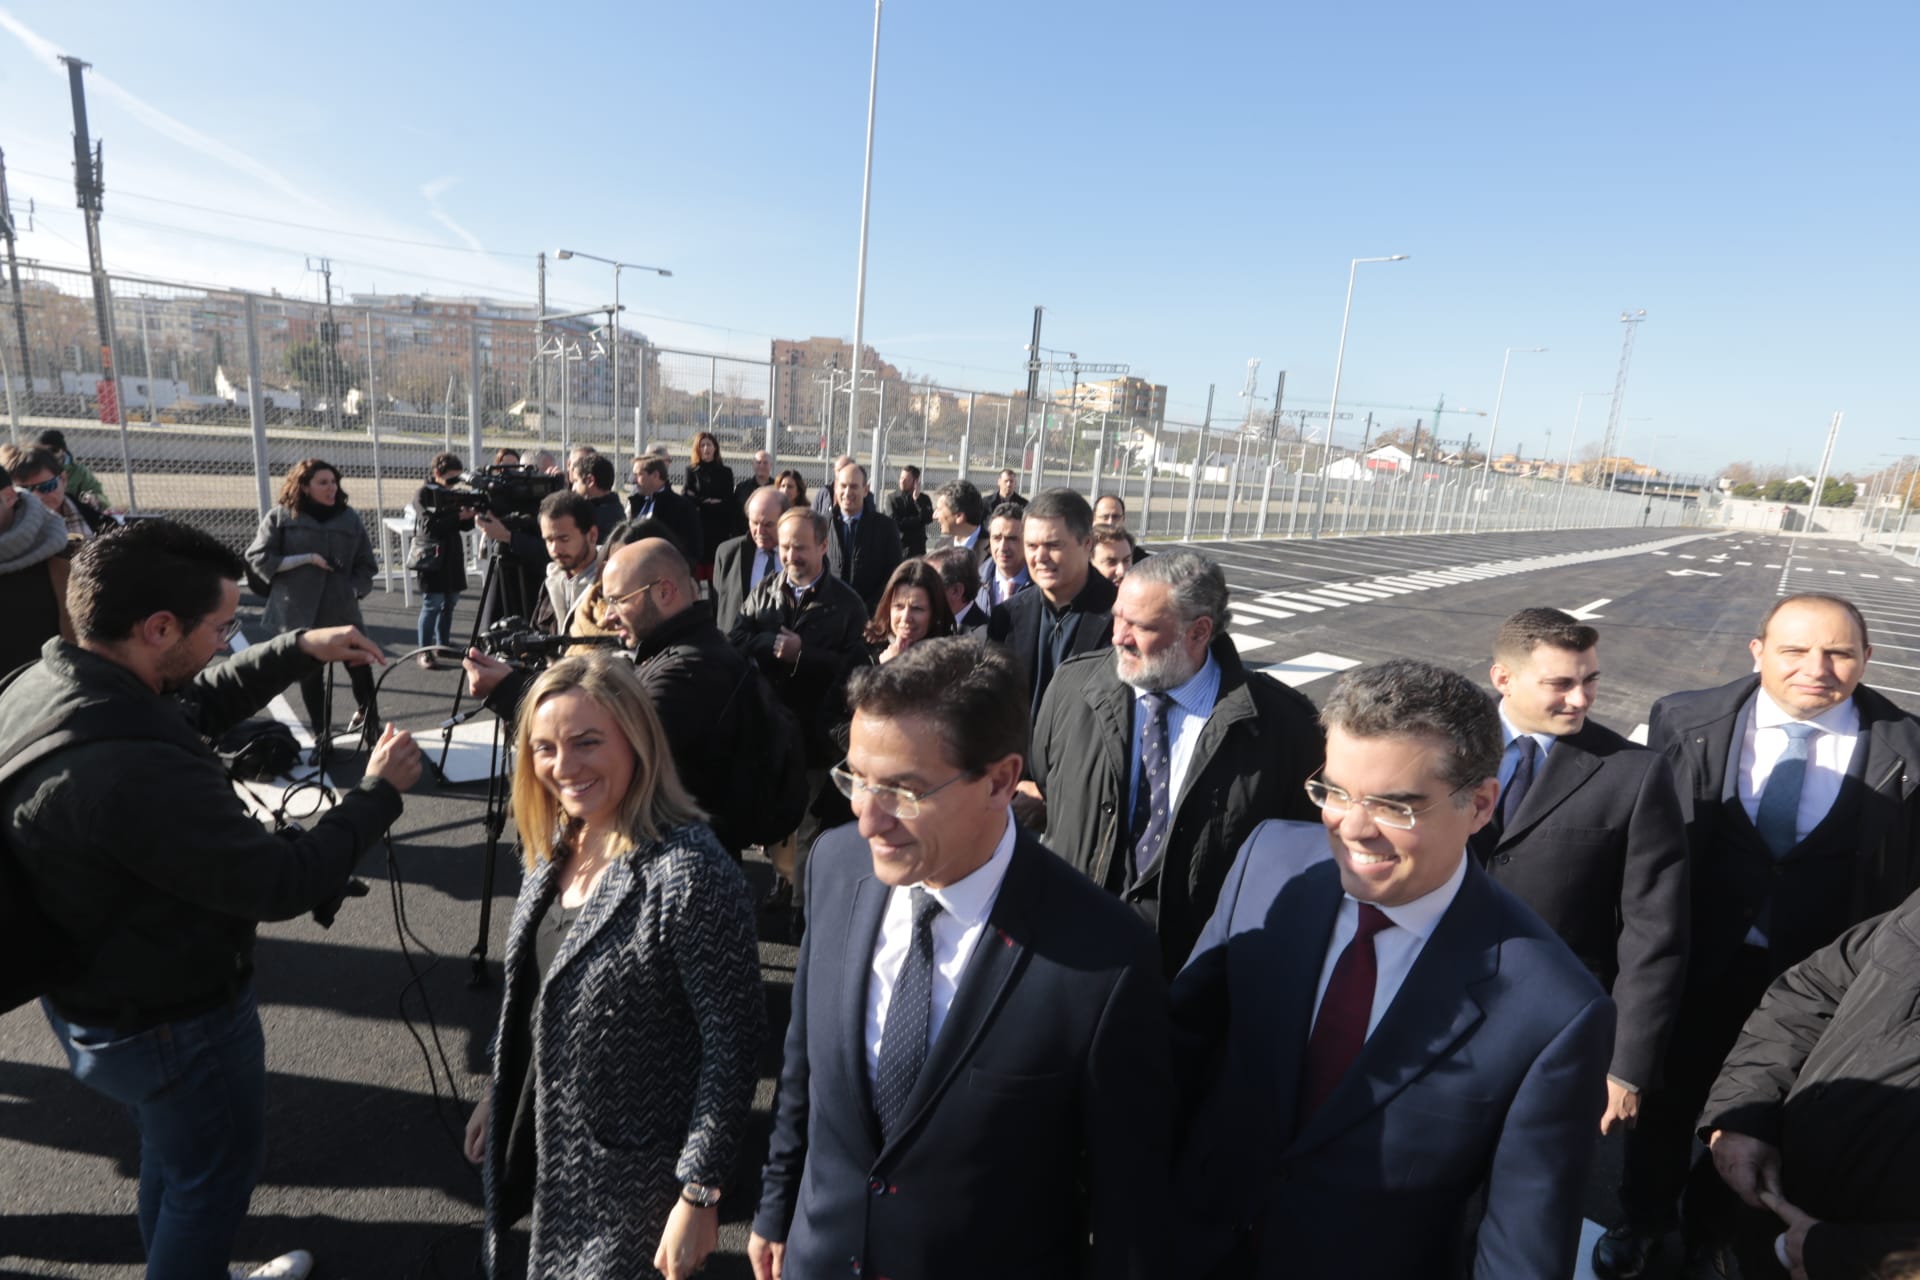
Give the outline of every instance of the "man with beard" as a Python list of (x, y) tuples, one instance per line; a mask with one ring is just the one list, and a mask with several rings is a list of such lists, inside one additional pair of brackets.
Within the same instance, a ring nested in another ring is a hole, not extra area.
[(1313, 706), (1303, 695), (1262, 673), (1246, 671), (1227, 631), (1229, 592), (1221, 568), (1197, 552), (1180, 551), (1143, 560), (1121, 584), (1113, 609), (1112, 647), (1065, 662), (1050, 685), (1035, 722), (1030, 770), (1046, 801), (1047, 842), (1060, 856), (1133, 906), (1159, 933), (1166, 973), (1177, 973), (1214, 908), (1225, 877), (1241, 845), (1260, 822), (1274, 817), (1307, 821), (1318, 813), (1303, 787), (1323, 761), (1322, 737)]
[[(73, 560), (68, 599), (78, 644), (55, 638), (0, 697), (0, 757), (10, 760), (0, 806), (4, 815), (10, 926), (30, 901), (48, 934), (33, 955), (47, 970), (28, 986), (19, 971), (6, 974), (11, 998), (42, 990), (46, 1014), (78, 1081), (129, 1108), (140, 1133), (138, 1216), (150, 1276), (224, 1276), (265, 1154), (267, 1104), (264, 1041), (252, 983), (256, 924), (312, 912), (327, 923), (348, 890), (354, 863), (402, 813), (401, 794), (421, 775), (421, 755), (409, 735), (389, 725), (369, 756), (365, 777), (309, 828), (274, 834), (248, 810), (206, 739), (255, 714), (287, 687), (328, 662), (384, 663), (380, 649), (352, 627), (291, 630), (203, 672), (235, 633), (244, 562), (205, 532), (155, 519), (112, 531), (86, 544)], [(297, 1250), (253, 1274), (301, 1280), (313, 1262)]]

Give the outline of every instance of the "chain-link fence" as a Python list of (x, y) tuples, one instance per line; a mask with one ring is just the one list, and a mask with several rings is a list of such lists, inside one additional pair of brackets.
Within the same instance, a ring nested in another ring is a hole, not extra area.
[(712, 432), (741, 480), (758, 448), (819, 484), (842, 452), (871, 463), (875, 486), (886, 489), (900, 464), (920, 465), (928, 489), (965, 475), (991, 499), (1003, 468), (1025, 494), (1056, 484), (1123, 498), (1136, 536), (1192, 540), (1697, 523), (1697, 488), (1620, 471), (1598, 478), (1505, 474), (1456, 458), (1331, 448), (1257, 422), (1222, 424), (1065, 409), (1057, 399), (949, 387), (865, 370), (853, 409), (847, 370), (663, 348), (589, 317), (540, 320), (533, 309), (473, 298), (353, 295), (325, 303), (114, 276), (109, 287), (115, 379), (104, 377), (90, 276), (64, 268), (25, 266), (19, 303), (25, 332), (0, 343), (0, 375), (11, 438), (21, 444), (49, 426), (64, 430), (71, 452), (99, 474), (115, 507), (182, 518), (244, 546), (293, 465), (315, 455), (334, 464), (378, 541), (385, 522), (397, 522), (436, 454), (447, 450), (480, 467), (508, 446), (529, 455), (587, 444), (619, 457), (659, 441), (683, 464), (696, 432)]

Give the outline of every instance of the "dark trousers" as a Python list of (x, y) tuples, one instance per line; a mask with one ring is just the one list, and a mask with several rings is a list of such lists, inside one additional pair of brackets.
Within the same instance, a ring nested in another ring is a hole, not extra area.
[(1732, 1209), (1738, 1203), (1721, 1180), (1708, 1157), (1693, 1161), (1694, 1133), (1711, 1088), (1746, 1021), (1766, 991), (1772, 976), (1765, 950), (1744, 945), (1719, 976), (1686, 995), (1666, 1057), (1663, 1085), (1644, 1096), (1636, 1126), (1625, 1134), (1620, 1200), (1624, 1221), (1641, 1230), (1658, 1233), (1674, 1228), (1684, 1198), (1686, 1235), (1690, 1244), (1720, 1244), (1728, 1238)]
[[(302, 677), (299, 683), (300, 693), (316, 739), (326, 736), (331, 727), (324, 722), (325, 684), (326, 672), (322, 670)], [(365, 666), (346, 667), (356, 708), (366, 711), (369, 720), (376, 718), (373, 706), (374, 678), (371, 669)]]

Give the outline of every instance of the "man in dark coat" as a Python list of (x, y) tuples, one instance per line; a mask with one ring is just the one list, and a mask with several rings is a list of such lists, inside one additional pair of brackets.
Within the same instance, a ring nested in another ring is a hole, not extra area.
[(747, 533), (721, 544), (715, 554), (712, 584), (715, 621), (724, 628), (730, 628), (752, 590), (768, 577), (777, 577), (781, 571), (778, 553), (778, 522), (787, 507), (786, 497), (779, 489), (768, 486), (755, 490), (744, 505)]
[(1670, 766), (1661, 754), (1632, 744), (1588, 716), (1599, 687), (1598, 632), (1557, 609), (1531, 608), (1507, 618), (1496, 639), (1491, 670), (1505, 741), (1500, 777), (1502, 788), (1494, 819), (1476, 833), (1470, 847), (1483, 868), (1552, 927), (1611, 994), (1619, 1013), (1602, 1133), (1633, 1125), (1642, 1093), (1654, 1085), (1684, 989), (1689, 913), (1685, 831)]
[(1067, 660), (1080, 654), (1107, 650), (1111, 641), (1115, 586), (1090, 570), (1092, 512), (1084, 497), (1066, 488), (1043, 491), (1026, 509), (1022, 531), (1028, 571), (1038, 589), (1019, 592), (992, 611), (988, 637), (1007, 646), (1028, 692), (1030, 714), (1036, 714), (1053, 675)]
[(1021, 770), (1027, 728), (1007, 656), (980, 640), (924, 640), (893, 661), (857, 671), (847, 693), (854, 712), (846, 767), (835, 776), (859, 818), (821, 838), (808, 877), (819, 918), (800, 950), (768, 1159), (748, 1253), (757, 1276), (913, 1276), (920, 1280), (1060, 1280), (1065, 1277), (1154, 1280), (1173, 1274), (1163, 1234), (1172, 1096), (1164, 988), (1152, 935), (1126, 909), (1072, 871), (1011, 819), (1009, 807)]
[(934, 521), (933, 502), (921, 487), (921, 468), (908, 464), (901, 467), (898, 489), (889, 496), (888, 512), (899, 529), (903, 558), (915, 558), (925, 554), (927, 547), (927, 531)]
[(870, 613), (876, 606), (891, 572), (902, 560), (899, 530), (891, 518), (873, 509), (864, 467), (850, 461), (836, 472), (834, 509), (827, 547), (828, 564), (833, 575), (851, 585)]
[(1094, 502), (1095, 527), (1108, 529), (1128, 537), (1130, 543), (1129, 556), (1130, 563), (1137, 564), (1151, 555), (1127, 529), (1125, 500), (1119, 494), (1103, 494)]
[(701, 562), (704, 547), (698, 508), (689, 500), (672, 489), (669, 479), (669, 465), (665, 459), (650, 455), (635, 459), (634, 474), (638, 492), (629, 501), (629, 517), (634, 520), (653, 518), (663, 521), (672, 532), (681, 552), (693, 563)]
[(1029, 501), (1017, 491), (1018, 476), (1011, 467), (1001, 470), (997, 478), (997, 491), (991, 505), (996, 507), (1003, 503), (1011, 503), (1017, 506), (1025, 506)]
[(928, 563), (939, 573), (954, 622), (954, 634), (984, 638), (991, 615), (979, 602), (980, 580), (979, 565), (972, 550), (955, 544), (937, 549), (927, 556)]
[(1664, 1064), (1664, 1085), (1642, 1097), (1638, 1123), (1627, 1135), (1621, 1194), (1626, 1222), (1596, 1245), (1595, 1268), (1603, 1277), (1637, 1275), (1678, 1215), (1691, 1261), (1707, 1266), (1724, 1242), (1732, 1200), (1705, 1160), (1689, 1169), (1693, 1137), (1701, 1106), (1744, 1021), (1773, 979), (1866, 918), (1897, 907), (1920, 883), (1920, 724), (1862, 682), (1871, 651), (1865, 620), (1851, 603), (1834, 595), (1802, 594), (1776, 600), (1749, 646), (1759, 672), (1716, 689), (1669, 695), (1655, 704), (1649, 719), (1649, 743), (1673, 764), (1687, 830), (1691, 884), (1690, 948), (1685, 993)]
[(0, 627), (0, 677), (39, 657), (44, 642), (62, 634), (72, 637), (64, 606), (68, 567), (68, 534), (63, 520), (40, 503), (27, 500), (13, 487), (10, 474), (0, 465), (0, 616), (7, 620)]
[(571, 489), (586, 498), (592, 506), (598, 542), (604, 547), (617, 526), (627, 518), (626, 507), (619, 495), (613, 492), (614, 468), (612, 460), (597, 453), (588, 453), (575, 458), (572, 463)]
[[(1269, 818), (1312, 820), (1318, 813), (1303, 787), (1323, 761), (1323, 738), (1310, 700), (1267, 675), (1247, 672), (1227, 631), (1229, 593), (1222, 570), (1199, 553), (1185, 551), (1154, 558), (1118, 589), (1111, 651), (1072, 659), (1056, 675), (1035, 722), (1029, 769), (1046, 801), (1047, 842), (1061, 857), (1134, 907), (1159, 933), (1165, 972), (1177, 973), (1212, 912), (1228, 869), (1253, 828)], [(1159, 759), (1169, 763), (1160, 792), (1150, 765)]]
[(766, 449), (756, 450), (753, 456), (753, 470), (751, 475), (736, 485), (734, 494), (735, 506), (742, 509), (757, 490), (773, 485), (772, 460)]
[(1920, 1247), (1920, 1053), (1912, 1015), (1920, 1003), (1920, 893), (1889, 914), (1862, 923), (1776, 980), (1747, 1024), (1720, 1072), (1700, 1120), (1699, 1132), (1728, 1186), (1750, 1207), (1741, 1225), (1740, 1266), (1746, 1280), (1771, 1280), (1791, 1274), (1811, 1280), (1847, 1280), (1880, 1274), (1888, 1255)]

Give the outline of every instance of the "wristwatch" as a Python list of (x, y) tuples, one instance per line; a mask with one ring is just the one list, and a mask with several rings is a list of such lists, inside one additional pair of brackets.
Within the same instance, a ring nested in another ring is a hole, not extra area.
[(722, 1198), (722, 1191), (719, 1187), (690, 1182), (683, 1185), (681, 1192), (682, 1199), (697, 1208), (708, 1209), (716, 1207)]

